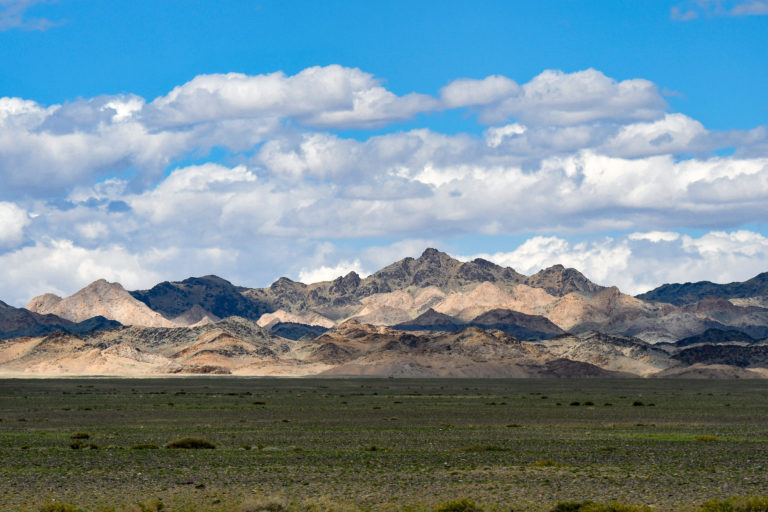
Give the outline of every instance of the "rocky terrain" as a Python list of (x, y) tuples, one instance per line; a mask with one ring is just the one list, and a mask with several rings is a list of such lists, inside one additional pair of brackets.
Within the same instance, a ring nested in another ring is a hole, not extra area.
[(99, 280), (67, 298), (46, 294), (33, 298), (25, 309), (0, 304), (0, 373), (129, 374), (222, 373), (257, 375), (313, 375), (490, 376), (593, 376), (616, 375), (653, 376), (761, 376), (768, 363), (763, 341), (768, 333), (768, 272), (745, 282), (721, 285), (707, 282), (665, 285), (634, 298), (613, 287), (595, 284), (579, 272), (556, 264), (529, 277), (482, 259), (462, 262), (434, 249), (428, 249), (418, 258), (406, 258), (363, 278), (353, 272), (332, 281), (304, 284), (282, 277), (266, 288), (246, 289), (213, 275), (157, 284), (149, 290), (127, 291), (120, 284)]

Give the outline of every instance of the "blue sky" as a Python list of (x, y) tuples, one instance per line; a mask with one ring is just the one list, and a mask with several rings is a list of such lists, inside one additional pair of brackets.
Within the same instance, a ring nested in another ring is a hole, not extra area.
[(0, 197), (1, 299), (18, 304), (45, 290), (65, 295), (101, 276), (135, 289), (160, 280), (215, 273), (245, 285), (266, 285), (281, 274), (313, 281), (353, 269), (364, 273), (432, 244), (461, 257), (483, 255), (528, 273), (558, 261), (578, 267), (593, 279), (635, 293), (666, 281), (743, 279), (768, 269), (766, 206), (768, 191), (768, 1), (531, 2), (369, 2), (0, 0)]
[(670, 11), (681, 2), (594, 2), (562, 1), (540, 2), (395, 1), (391, 2), (307, 1), (162, 1), (154, 2), (79, 0), (32, 4), (25, 12), (23, 20), (34, 25), (36, 19), (48, 19), (53, 26), (44, 31), (25, 29), (7, 30), (2, 34), (0, 88), (4, 94), (51, 104), (104, 94), (133, 93), (152, 99), (200, 74), (236, 72), (255, 74), (282, 70), (291, 75), (313, 65), (339, 64), (362, 69), (385, 80), (388, 89), (400, 95), (415, 91), (433, 93), (453, 79), (503, 74), (523, 83), (548, 68), (571, 72), (593, 67), (616, 79), (643, 77), (674, 93), (668, 97), (673, 110), (683, 112), (714, 129), (747, 128), (763, 123), (768, 115), (768, 65), (767, 25), (765, 16), (720, 16), (704, 11), (698, 18), (684, 22), (671, 18)]

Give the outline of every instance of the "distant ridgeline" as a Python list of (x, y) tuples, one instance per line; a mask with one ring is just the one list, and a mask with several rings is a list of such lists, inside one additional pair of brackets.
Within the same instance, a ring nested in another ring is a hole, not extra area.
[(768, 373), (768, 272), (741, 283), (719, 284), (708, 282), (665, 285), (635, 297), (590, 281), (577, 270), (556, 264), (529, 277), (479, 258), (465, 263), (434, 249), (428, 249), (418, 258), (404, 258), (363, 279), (353, 271), (332, 281), (305, 284), (282, 277), (267, 288), (244, 288), (213, 275), (157, 284), (149, 290), (127, 291), (120, 284), (99, 280), (66, 298), (47, 293), (33, 299), (24, 309), (0, 303), (0, 353), (0, 374), (139, 374), (214, 373), (256, 375), (503, 376), (656, 376), (761, 378)]

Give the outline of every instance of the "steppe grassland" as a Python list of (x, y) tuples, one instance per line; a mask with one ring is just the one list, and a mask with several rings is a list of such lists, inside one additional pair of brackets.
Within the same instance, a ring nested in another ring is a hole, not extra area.
[[(281, 379), (195, 377), (156, 379), (76, 379), (0, 380), (0, 501), (3, 510), (39, 510), (44, 504), (65, 503), (88, 510), (136, 506), (154, 510), (256, 510), (260, 504), (302, 507), (381, 510), (428, 509), (444, 502), (466, 498), (489, 510), (551, 510), (558, 502), (591, 500), (653, 506), (659, 510), (694, 510), (707, 499), (767, 493), (768, 474), (768, 381)], [(216, 449), (168, 449), (168, 442), (185, 436), (199, 436), (216, 444)]]

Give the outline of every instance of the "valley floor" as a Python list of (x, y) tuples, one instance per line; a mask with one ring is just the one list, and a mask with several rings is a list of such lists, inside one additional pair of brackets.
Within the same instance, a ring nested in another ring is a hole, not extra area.
[[(316, 504), (317, 509), (401, 510), (407, 506), (422, 508), (467, 497), (488, 510), (551, 510), (558, 502), (590, 500), (652, 506), (658, 510), (693, 510), (706, 500), (765, 493), (768, 484), (768, 381), (595, 380), (295, 379), (194, 377), (169, 379), (10, 379), (0, 381), (0, 505), (3, 510), (38, 510), (46, 503), (67, 503), (88, 509), (137, 505), (154, 510), (256, 510), (265, 503)], [(178, 450), (164, 448), (169, 441), (187, 435), (205, 437), (216, 444), (216, 450)]]

